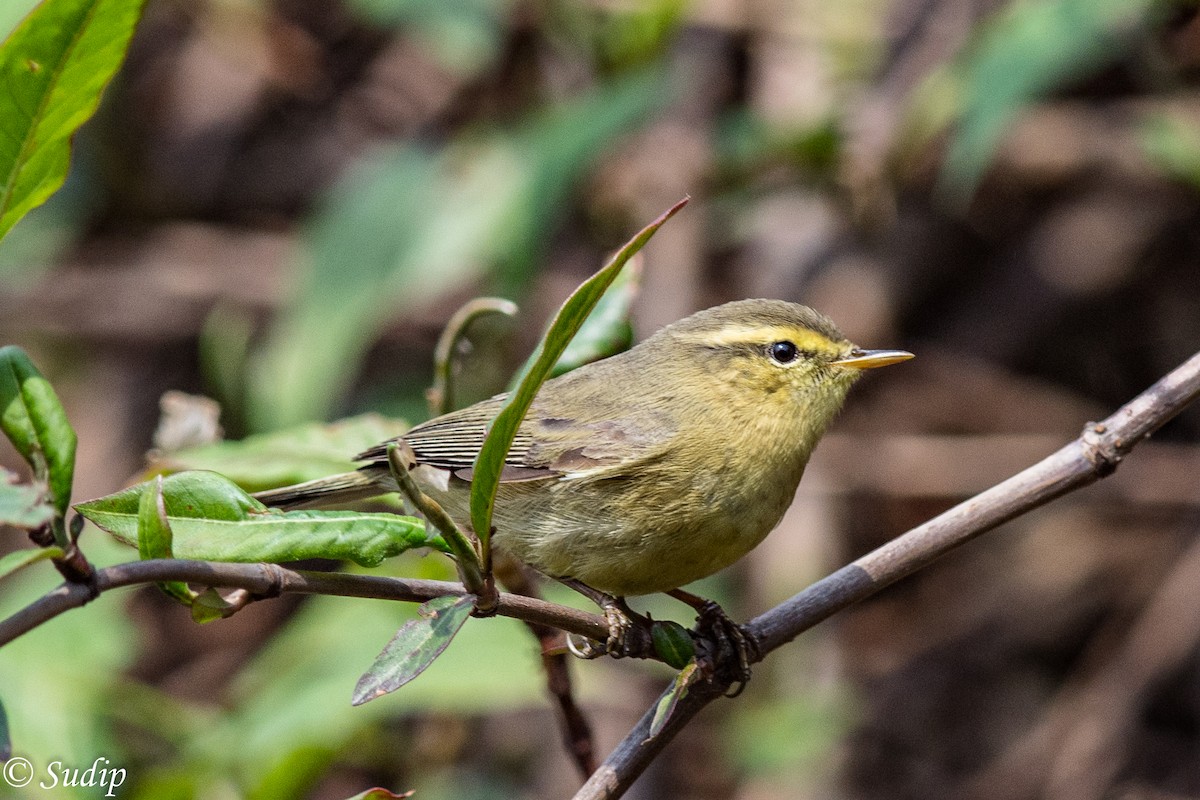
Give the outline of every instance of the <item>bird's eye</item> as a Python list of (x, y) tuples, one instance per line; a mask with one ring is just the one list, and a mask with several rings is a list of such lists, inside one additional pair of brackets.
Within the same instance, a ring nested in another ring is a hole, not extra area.
[(768, 346), (768, 353), (771, 359), (780, 364), (787, 364), (792, 362), (799, 356), (799, 351), (797, 347), (793, 342), (784, 340), (775, 342)]

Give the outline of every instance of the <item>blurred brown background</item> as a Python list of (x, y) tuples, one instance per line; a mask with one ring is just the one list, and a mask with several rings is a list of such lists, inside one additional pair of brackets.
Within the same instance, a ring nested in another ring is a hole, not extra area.
[[(1051, 452), (1200, 348), (1200, 20), (1194, 3), (1110, 0), (816, 0), (596, 2), (493, 0), (151, 0), (124, 70), (79, 138), (69, 184), (0, 245), (0, 341), (27, 347), (63, 396), (80, 438), (77, 498), (116, 490), (144, 465), (166, 389), (216, 397), (228, 437), (371, 410), (419, 421), (435, 336), (460, 301), (494, 292), (520, 302), (518, 324), (482, 331), (467, 362), (464, 390), (480, 397), (501, 387), (559, 301), (629, 235), (687, 192), (694, 201), (650, 243), (634, 323), (641, 335), (700, 308), (745, 296), (783, 297), (819, 307), (863, 346), (911, 348), (919, 359), (864, 381), (815, 458), (786, 523), (744, 563), (704, 587), (745, 619), (832, 569)], [(710, 707), (629, 794), (638, 798), (1200, 798), (1200, 412), (1191, 410), (1165, 428), (1109, 480), (1010, 524), (809, 634), (758, 668), (745, 696)], [(347, 704), (355, 680), (407, 612), (379, 602), (281, 600), (258, 604), (230, 620), (201, 628), (152, 590), (101, 599), (0, 651), (0, 683), (17, 751), (90, 763), (100, 753), (130, 770), (129, 798), (344, 797), (378, 783), (425, 798), (565, 797), (578, 785), (541, 692), (533, 641), (518, 627), (474, 621), (433, 670), (397, 694), (357, 710)], [(643, 664), (575, 664), (602, 753), (608, 751), (667, 682), (667, 672)], [(48, 570), (0, 589), (5, 612), (54, 585)], [(90, 531), (83, 548), (103, 563), (130, 557)], [(402, 559), (396, 572), (443, 575), (434, 559)]]

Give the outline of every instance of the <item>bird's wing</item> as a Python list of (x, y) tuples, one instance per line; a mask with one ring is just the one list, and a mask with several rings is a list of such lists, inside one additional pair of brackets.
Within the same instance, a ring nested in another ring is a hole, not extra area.
[[(663, 420), (653, 416), (636, 423), (626, 419), (569, 419), (536, 401), (518, 430), (501, 474), (501, 482), (580, 477), (600, 471), (619, 470), (621, 466), (653, 458), (665, 449), (665, 442), (673, 431), (665, 428)], [(501, 396), (437, 418), (413, 428), (401, 438), (411, 449), (418, 464), (446, 470), (465, 480), (471, 479), (475, 459), (484, 441), (488, 426), (499, 410), (505, 398)], [(387, 460), (386, 442), (358, 455), (357, 460), (378, 462)]]

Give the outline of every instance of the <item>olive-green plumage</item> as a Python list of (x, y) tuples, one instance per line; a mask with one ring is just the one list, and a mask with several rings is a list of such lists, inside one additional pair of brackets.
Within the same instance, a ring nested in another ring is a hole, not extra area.
[[(779, 521), (791, 501), (812, 450), (862, 370), (912, 357), (900, 351), (861, 351), (844, 338), (829, 319), (806, 307), (781, 301), (747, 300), (712, 308), (676, 322), (630, 350), (548, 381), (538, 394), (509, 452), (495, 505), (493, 543), (547, 575), (573, 579), (615, 596), (672, 590), (730, 565), (759, 543)], [(401, 437), (414, 456), (413, 476), (460, 523), (468, 519), (470, 471), (489, 425), (506, 398), (503, 394), (419, 425)], [(358, 472), (259, 495), (266, 503), (285, 506), (320, 503), (396, 490), (383, 443), (357, 457), (366, 463)]]

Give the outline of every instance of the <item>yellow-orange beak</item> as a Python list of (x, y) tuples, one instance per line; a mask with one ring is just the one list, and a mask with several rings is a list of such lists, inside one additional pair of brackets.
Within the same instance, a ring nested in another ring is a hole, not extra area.
[(854, 349), (848, 357), (833, 361), (831, 364), (859, 369), (868, 369), (886, 366), (906, 361), (913, 358), (914, 354), (906, 351), (898, 350), (868, 350)]

